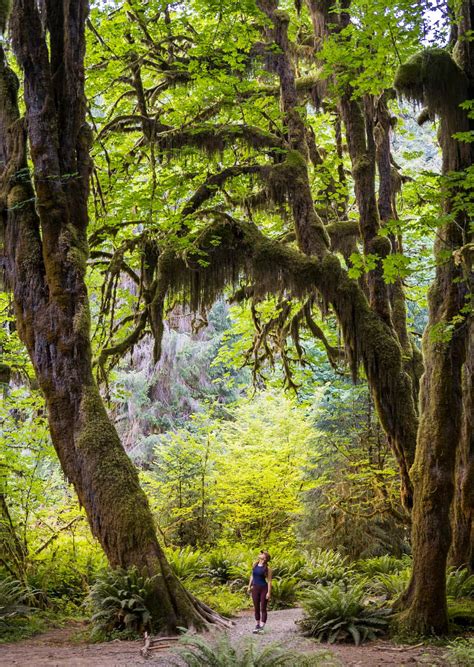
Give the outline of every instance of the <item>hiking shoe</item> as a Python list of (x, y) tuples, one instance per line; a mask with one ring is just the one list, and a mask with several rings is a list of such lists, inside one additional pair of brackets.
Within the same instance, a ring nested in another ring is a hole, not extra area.
[(257, 625), (253, 631), (253, 634), (259, 634), (261, 631), (261, 629), (259, 625)]

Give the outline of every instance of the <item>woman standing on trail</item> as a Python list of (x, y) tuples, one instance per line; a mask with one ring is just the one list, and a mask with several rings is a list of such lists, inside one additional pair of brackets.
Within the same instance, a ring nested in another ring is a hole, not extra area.
[(256, 634), (263, 632), (267, 618), (267, 603), (271, 596), (272, 576), (271, 569), (267, 566), (271, 559), (270, 555), (267, 551), (261, 550), (257, 560), (253, 565), (248, 587), (248, 592), (252, 591), (252, 597), (255, 613), (256, 626), (253, 632)]

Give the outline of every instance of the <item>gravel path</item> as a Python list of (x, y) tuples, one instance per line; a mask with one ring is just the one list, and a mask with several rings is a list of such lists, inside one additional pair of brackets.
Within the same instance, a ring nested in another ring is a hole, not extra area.
[[(270, 612), (265, 634), (256, 636), (252, 634), (254, 622), (251, 612), (244, 612), (236, 619), (232, 628), (227, 631), (235, 644), (250, 640), (264, 644), (276, 642), (288, 648), (312, 655), (315, 667), (381, 667), (385, 666), (396, 667), (417, 665), (446, 667), (443, 648), (421, 646), (415, 647), (394, 645), (387, 641), (377, 641), (358, 647), (347, 645), (328, 646), (318, 644), (297, 634), (296, 620), (302, 616), (300, 608)], [(33, 638), (16, 643), (0, 645), (0, 667), (129, 667), (138, 665), (169, 667), (178, 663), (171, 661), (169, 653), (153, 654), (148, 660), (139, 655), (143, 642), (119, 641), (97, 644), (87, 644), (77, 638), (81, 625), (73, 625), (65, 628), (53, 630)], [(206, 637), (211, 641), (217, 640), (221, 633), (213, 631)]]

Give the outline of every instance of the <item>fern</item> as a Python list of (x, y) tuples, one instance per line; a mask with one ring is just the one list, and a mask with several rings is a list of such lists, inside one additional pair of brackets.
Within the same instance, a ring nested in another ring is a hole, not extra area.
[(317, 549), (315, 552), (308, 556), (305, 567), (301, 571), (302, 580), (312, 583), (326, 584), (347, 579), (353, 576), (354, 572), (348, 565), (347, 558), (335, 551), (328, 549)]
[(288, 549), (281, 548), (280, 550), (272, 550), (272, 556), (271, 567), (274, 576), (278, 578), (301, 578), (304, 569), (306, 565), (306, 558), (299, 553)]
[(451, 665), (457, 667), (466, 667), (474, 664), (474, 638), (465, 638), (467, 639), (458, 638), (449, 644), (448, 651), (444, 656), (447, 665)]
[(264, 647), (255, 644), (251, 640), (236, 648), (232, 645), (228, 636), (224, 634), (216, 644), (210, 643), (200, 637), (192, 637), (186, 636), (182, 638), (176, 651), (179, 661), (175, 663), (186, 667), (309, 667), (318, 663), (308, 657), (286, 649), (278, 644), (271, 644)]
[(447, 596), (455, 599), (474, 596), (474, 574), (470, 574), (468, 570), (464, 568), (448, 568), (447, 575), (446, 588)]
[(202, 575), (204, 568), (204, 564), (202, 556), (199, 551), (193, 551), (191, 547), (187, 546), (185, 548), (178, 550), (167, 550), (166, 556), (171, 567), (178, 578), (182, 580), (189, 579)]
[(218, 584), (226, 584), (234, 579), (235, 570), (237, 565), (234, 559), (232, 559), (227, 551), (223, 550), (218, 550), (210, 553), (207, 559), (207, 566), (205, 570), (206, 573), (213, 583)]
[(448, 597), (448, 617), (451, 623), (466, 628), (474, 629), (474, 599), (471, 598), (455, 599)]
[(374, 577), (380, 574), (391, 574), (399, 572), (407, 568), (407, 559), (401, 559), (388, 555), (384, 555), (378, 557), (362, 560), (357, 563), (357, 569), (369, 577), (369, 578)]
[(87, 601), (92, 611), (91, 621), (93, 628), (93, 635), (100, 637), (109, 637), (114, 631), (123, 632), (130, 634), (139, 633), (151, 628), (152, 622), (151, 614), (146, 604), (147, 597), (152, 593), (153, 579), (145, 578), (140, 575), (135, 567), (128, 570), (121, 569), (113, 570), (107, 570), (100, 574), (96, 582), (91, 588)]
[(368, 582), (366, 586), (369, 590), (378, 595), (384, 595), (387, 599), (392, 600), (401, 595), (406, 589), (409, 583), (411, 572), (410, 568), (389, 574), (380, 574)]
[(271, 601), (271, 609), (285, 609), (293, 607), (296, 603), (299, 586), (298, 580), (294, 578), (284, 579), (275, 578), (272, 580)]
[(26, 616), (30, 614), (34, 611), (27, 603), (32, 598), (32, 592), (19, 581), (11, 577), (6, 577), (0, 581), (0, 625), (7, 626), (10, 621), (21, 616)]
[(365, 582), (362, 582), (346, 590), (339, 585), (334, 584), (326, 587), (316, 587), (306, 592), (303, 601), (305, 615), (299, 624), (304, 634), (329, 643), (341, 641), (352, 641), (357, 645), (369, 639), (373, 639), (387, 630), (390, 610), (365, 603)]

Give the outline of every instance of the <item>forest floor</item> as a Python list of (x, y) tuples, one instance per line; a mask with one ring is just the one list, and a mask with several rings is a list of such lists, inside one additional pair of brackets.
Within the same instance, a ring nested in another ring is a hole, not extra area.
[[(433, 666), (447, 665), (445, 647), (418, 645), (413, 646), (396, 644), (386, 640), (380, 640), (357, 647), (351, 644), (331, 645), (318, 644), (299, 635), (295, 623), (301, 616), (300, 608), (270, 612), (265, 634), (254, 637), (252, 633), (254, 623), (251, 611), (241, 612), (229, 632), (233, 644), (239, 645), (249, 638), (264, 645), (275, 642), (298, 651), (314, 655), (314, 665), (332, 667), (367, 667), (416, 665)], [(51, 630), (32, 638), (14, 643), (0, 645), (0, 666), (31, 667), (64, 667), (129, 667), (135, 665), (162, 666), (180, 665), (175, 658), (172, 662), (170, 651), (153, 652), (146, 660), (140, 653), (143, 641), (124, 641), (116, 640), (111, 642), (91, 644), (84, 639), (84, 626), (78, 623), (63, 628)], [(209, 634), (209, 641), (218, 636), (217, 631)]]

